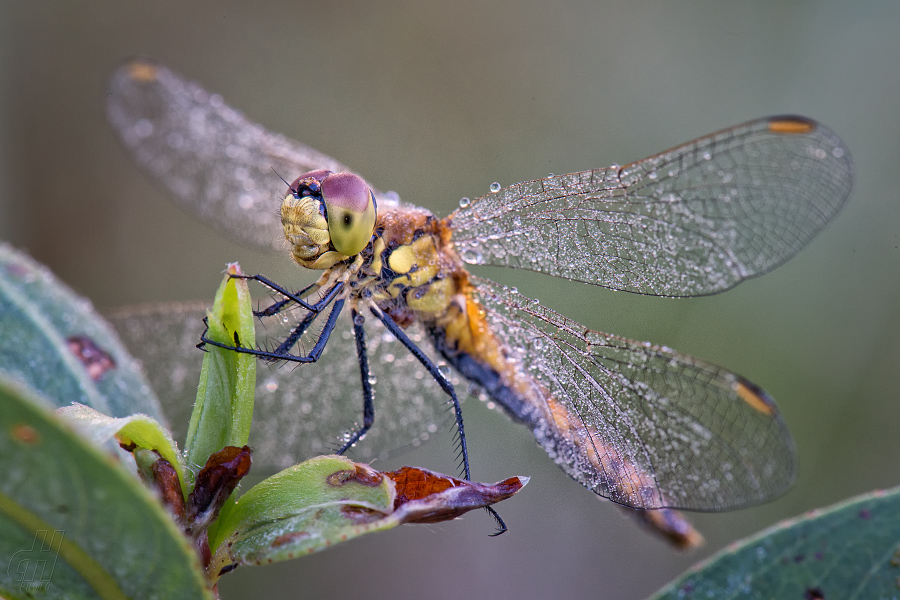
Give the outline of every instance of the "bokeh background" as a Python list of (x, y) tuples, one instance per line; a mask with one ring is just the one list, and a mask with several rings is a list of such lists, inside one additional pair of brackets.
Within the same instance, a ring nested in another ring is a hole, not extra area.
[[(900, 208), (895, 177), (900, 158), (900, 4), (877, 0), (785, 3), (780, 1), (746, 3), (641, 1), (474, 2), (160, 2), (142, 4), (107, 2), (0, 3), (0, 236), (35, 256), (101, 309), (151, 301), (210, 298), (226, 262), (239, 259), (248, 271), (266, 271), (271, 259), (240, 247), (176, 208), (130, 163), (104, 122), (105, 78), (123, 60), (138, 53), (152, 56), (222, 95), (252, 118), (338, 158), (383, 188), (445, 216), (463, 196), (478, 196), (495, 180), (504, 185), (545, 175), (629, 162), (701, 135), (758, 116), (789, 112), (809, 115), (826, 123), (845, 139), (857, 164), (857, 180), (851, 199), (832, 225), (786, 266), (719, 296), (684, 300), (639, 297), (523, 273), (481, 271), (596, 329), (663, 344), (731, 368), (765, 386), (780, 403), (799, 448), (799, 482), (789, 494), (769, 505), (734, 513), (698, 515), (695, 521), (709, 539), (703, 550), (687, 555), (674, 552), (563, 475), (522, 430), (474, 400), (466, 403), (465, 413), (475, 479), (494, 481), (519, 473), (534, 477), (521, 495), (499, 507), (512, 531), (492, 540), (492, 523), (480, 512), (447, 524), (408, 527), (358, 540), (304, 559), (268, 567), (239, 569), (221, 582), (223, 598), (293, 594), (328, 598), (463, 597), (644, 597), (699, 560), (729, 543), (787, 517), (866, 491), (900, 484), (900, 345)], [(441, 440), (380, 467), (409, 463), (453, 472), (450, 440)]]

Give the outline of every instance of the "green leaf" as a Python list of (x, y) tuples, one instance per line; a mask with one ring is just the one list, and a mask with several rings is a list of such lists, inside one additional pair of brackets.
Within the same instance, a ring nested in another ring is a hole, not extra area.
[(74, 431), (48, 409), (50, 404), (16, 381), (0, 374), (0, 508), (0, 567), (0, 596), (11, 600), (19, 598), (211, 598), (196, 553), (170, 516), (160, 507), (158, 500), (130, 472)]
[[(190, 421), (185, 448), (186, 458), (189, 464), (204, 465), (209, 456), (227, 446), (243, 447), (248, 442), (253, 409), (256, 375), (256, 358), (249, 354), (239, 353), (207, 344), (200, 379), (197, 397)], [(212, 310), (207, 315), (208, 337), (217, 342), (251, 348), (255, 346), (255, 333), (250, 294), (245, 280), (231, 278), (228, 274), (240, 274), (239, 266), (230, 264), (228, 272), (218, 290)]]
[(341, 456), (322, 456), (289, 468), (256, 485), (220, 514), (218, 527), (209, 539), (212, 558), (209, 569), (212, 577), (232, 565), (270, 563), (302, 556), (367, 533), (389, 529), (404, 523), (432, 523), (452, 519), (468, 511), (484, 507), (512, 496), (527, 483), (528, 478), (512, 478), (492, 485), (470, 482), (411, 467), (384, 473)]
[(140, 414), (117, 418), (109, 417), (84, 405), (77, 404), (59, 409), (56, 412), (70, 423), (84, 436), (96, 445), (103, 446), (114, 443), (115, 447), (132, 444), (138, 448), (155, 451), (173, 466), (182, 485), (182, 494), (186, 495), (186, 488), (182, 456), (169, 432), (155, 420), (148, 416)]
[(675, 599), (684, 600), (714, 598), (718, 599), (827, 598), (854, 599), (897, 598), (900, 593), (900, 488), (859, 496), (825, 509), (817, 510), (775, 526), (728, 548), (698, 566), (653, 596), (654, 600)]
[(78, 296), (53, 276), (46, 268), (4, 243), (0, 243), (0, 367), (0, 372), (7, 372), (36, 390), (58, 407), (78, 402), (111, 416), (120, 417), (136, 413), (144, 413), (164, 423), (159, 403), (134, 360), (128, 354), (109, 325), (96, 314), (88, 301)]
[[(334, 474), (356, 473), (356, 464), (344, 457), (328, 456), (312, 459), (284, 470), (256, 485), (240, 497), (236, 504), (221, 513), (215, 535), (209, 541), (213, 557), (209, 572), (214, 573), (231, 564), (259, 564), (295, 558), (372, 531), (391, 528), (400, 523), (382, 518), (392, 510), (393, 496), (391, 486), (386, 478), (374, 477), (366, 481), (343, 481)], [(375, 515), (374, 519), (356, 520), (353, 515)]]

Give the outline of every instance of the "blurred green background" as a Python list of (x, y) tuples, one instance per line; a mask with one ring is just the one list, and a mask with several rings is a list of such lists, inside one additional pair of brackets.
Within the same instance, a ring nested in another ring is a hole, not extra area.
[[(492, 523), (480, 512), (443, 525), (413, 526), (373, 536), (291, 563), (238, 570), (221, 583), (223, 598), (292, 593), (333, 598), (585, 597), (642, 598), (712, 551), (779, 520), (867, 490), (900, 484), (900, 363), (900, 210), (894, 178), (900, 161), (900, 4), (885, 2), (527, 2), (163, 2), (138, 5), (116, 2), (1, 3), (0, 16), (0, 237), (24, 248), (101, 309), (148, 301), (211, 298), (226, 262), (239, 259), (247, 271), (271, 272), (269, 259), (232, 243), (176, 208), (130, 163), (104, 122), (106, 76), (126, 58), (144, 53), (199, 81), (252, 118), (342, 160), (379, 186), (445, 216), (463, 196), (480, 196), (490, 185), (631, 161), (753, 117), (792, 111), (822, 120), (846, 140), (857, 166), (856, 186), (844, 211), (799, 256), (774, 272), (716, 297), (676, 300), (640, 297), (523, 273), (480, 270), (595, 329), (664, 344), (735, 370), (765, 387), (780, 403), (799, 448), (799, 482), (788, 495), (768, 505), (734, 513), (698, 515), (695, 520), (709, 542), (690, 556), (674, 552), (563, 475), (522, 430), (473, 400), (465, 408), (474, 477), (487, 482), (525, 473), (534, 479), (518, 497), (498, 507), (512, 531), (492, 540)], [(450, 440), (441, 440), (380, 467), (414, 464), (453, 472)]]

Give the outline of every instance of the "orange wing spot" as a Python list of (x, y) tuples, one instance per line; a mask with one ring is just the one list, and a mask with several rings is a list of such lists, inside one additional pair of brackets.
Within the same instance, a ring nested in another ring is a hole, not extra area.
[(137, 81), (148, 83), (157, 80), (158, 66), (142, 60), (138, 60), (128, 64), (128, 71), (130, 76)]
[(793, 135), (796, 134), (807, 134), (813, 131), (816, 127), (816, 123), (811, 120), (798, 117), (783, 117), (769, 121), (769, 129), (772, 133)]
[(766, 393), (766, 392), (754, 384), (740, 377), (732, 386), (734, 390), (742, 400), (756, 410), (768, 416), (774, 416), (775, 412), (775, 406), (773, 401)]

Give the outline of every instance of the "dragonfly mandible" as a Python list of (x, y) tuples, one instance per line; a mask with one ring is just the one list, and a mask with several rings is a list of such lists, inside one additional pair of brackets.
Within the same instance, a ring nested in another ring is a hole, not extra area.
[[(243, 349), (270, 358), (329, 362), (329, 377), (314, 376), (315, 366), (302, 367), (291, 375), (328, 400), (361, 387), (367, 425), (375, 391), (380, 389), (376, 423), (398, 421), (419, 419), (401, 412), (383, 416), (382, 409), (397, 401), (426, 412), (424, 399), (453, 393), (452, 381), (436, 364), (443, 359), (464, 380), (533, 432), (539, 444), (568, 475), (600, 496), (635, 509), (676, 508), (719, 512), (767, 501), (783, 493), (795, 478), (794, 445), (777, 405), (764, 390), (740, 375), (661, 346), (637, 342), (585, 328), (511, 289), (471, 274), (466, 265), (496, 265), (535, 271), (617, 290), (660, 296), (683, 297), (718, 293), (779, 266), (806, 245), (839, 211), (852, 187), (853, 167), (846, 145), (827, 127), (799, 115), (767, 117), (725, 129), (631, 164), (553, 176), (493, 189), (442, 219), (371, 187), (336, 160), (249, 121), (214, 95), (150, 60), (136, 59), (115, 72), (111, 82), (107, 115), (134, 160), (192, 211), (249, 244), (291, 253), (298, 264), (323, 273), (315, 285), (299, 294), (262, 280), (278, 300), (266, 314), (273, 317), (291, 307), (298, 315), (283, 333), (290, 339), (272, 352)], [(308, 436), (294, 431), (281, 435), (277, 429), (301, 399), (291, 397), (260, 441), (273, 464), (286, 464)], [(280, 216), (271, 190), (275, 172), (296, 180), (280, 196)], [(396, 376), (418, 362), (426, 366), (427, 377)], [(462, 416), (456, 403), (457, 430), (462, 434)], [(388, 376), (370, 376), (377, 365)]]

